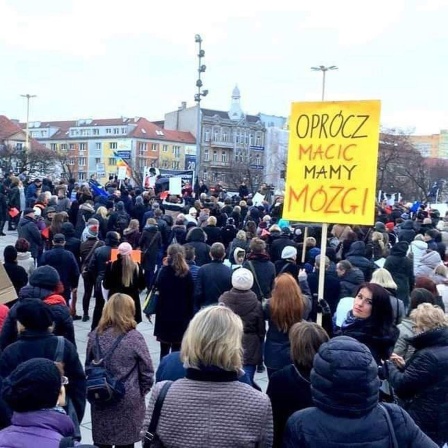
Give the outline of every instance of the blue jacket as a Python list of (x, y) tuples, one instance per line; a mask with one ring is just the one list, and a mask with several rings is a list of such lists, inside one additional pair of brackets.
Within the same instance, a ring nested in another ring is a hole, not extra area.
[[(293, 414), (288, 420), (283, 440), (283, 448), (321, 448), (325, 447), (338, 448), (356, 447), (387, 448), (391, 446), (390, 433), (385, 414), (385, 410), (378, 405), (380, 383), (377, 372), (377, 366), (368, 348), (349, 337), (337, 337), (322, 345), (315, 356), (311, 376), (311, 393), (315, 407), (304, 409)], [(384, 404), (392, 423), (399, 447), (414, 448), (434, 448), (438, 447), (417, 426), (406, 412), (397, 405)]]

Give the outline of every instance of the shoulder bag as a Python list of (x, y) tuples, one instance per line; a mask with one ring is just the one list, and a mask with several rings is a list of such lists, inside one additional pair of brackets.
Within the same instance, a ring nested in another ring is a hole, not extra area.
[(394, 428), (388, 411), (386, 407), (381, 404), (378, 404), (379, 408), (380, 407), (384, 414), (387, 423), (390, 439), (390, 447), (393, 448), (399, 448)]
[(84, 260), (81, 273), (83, 277), (87, 275), (88, 273), (88, 271), (87, 270), (90, 259), (93, 253), (100, 241), (98, 239), (92, 247), (88, 254)]
[(259, 291), (263, 307), (266, 303), (268, 298), (265, 295), (259, 283), (257, 275), (253, 265), (251, 261), (248, 261), (248, 263), (250, 270), (252, 273), (254, 277), (255, 282)]
[(169, 381), (164, 384), (156, 400), (150, 423), (144, 437), (143, 442), (143, 448), (164, 448), (164, 446), (156, 432), (163, 404), (168, 391), (172, 384), (172, 381)]
[(143, 312), (151, 322), (150, 316), (156, 313), (157, 305), (159, 298), (159, 292), (157, 284), (160, 274), (163, 268), (162, 266), (158, 271), (154, 282), (152, 286), (147, 295), (143, 304)]

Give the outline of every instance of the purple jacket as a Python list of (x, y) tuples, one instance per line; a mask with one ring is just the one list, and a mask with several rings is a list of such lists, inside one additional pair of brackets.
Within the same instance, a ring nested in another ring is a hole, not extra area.
[(12, 425), (0, 431), (0, 448), (33, 448), (37, 447), (42, 448), (58, 448), (61, 439), (64, 437), (73, 436), (74, 428), (71, 418), (64, 414), (54, 410), (41, 410), (23, 413), (19, 413), (15, 412), (12, 417)]

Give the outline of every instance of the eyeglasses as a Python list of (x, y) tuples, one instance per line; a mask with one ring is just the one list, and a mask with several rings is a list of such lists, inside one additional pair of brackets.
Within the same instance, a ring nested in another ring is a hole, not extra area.
[(64, 376), (61, 376), (61, 384), (64, 385), (64, 386), (69, 384), (69, 380), (68, 377)]

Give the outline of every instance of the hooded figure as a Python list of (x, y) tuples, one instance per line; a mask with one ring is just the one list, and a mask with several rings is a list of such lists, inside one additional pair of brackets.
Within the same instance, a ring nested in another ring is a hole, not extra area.
[(401, 241), (405, 241), (409, 243), (409, 244), (413, 241), (416, 234), (414, 227), (414, 223), (411, 219), (407, 219), (402, 225), (401, 223), (400, 229), (398, 235), (398, 240)]
[(415, 277), (429, 277), (432, 275), (434, 270), (438, 265), (442, 264), (442, 261), (440, 255), (437, 251), (429, 251), (421, 257), (415, 273)]
[(315, 355), (311, 375), (311, 394), (315, 406), (294, 413), (288, 420), (283, 439), (283, 448), (331, 446), (333, 448), (343, 448), (349, 446), (368, 446), (372, 448), (389, 448), (391, 444), (391, 433), (386, 416), (386, 411), (391, 421), (399, 446), (411, 448), (433, 448), (437, 447), (416, 425), (408, 414), (397, 405), (389, 404), (379, 405), (379, 388), (378, 367), (368, 348), (354, 339), (341, 335), (321, 345), (319, 352)]
[(366, 249), (365, 243), (362, 241), (356, 241), (352, 243), (349, 251), (346, 256), (346, 260), (350, 262), (353, 266), (358, 268), (362, 271), (364, 275), (365, 281), (370, 281), (373, 271), (375, 267), (373, 263), (365, 257)]
[(414, 285), (414, 274), (412, 261), (406, 256), (408, 251), (409, 245), (406, 241), (400, 241), (391, 248), (390, 254), (386, 259), (384, 266), (385, 269), (389, 271), (393, 279), (397, 285), (396, 297), (402, 300), (406, 308), (409, 304), (409, 300), (410, 292)]

